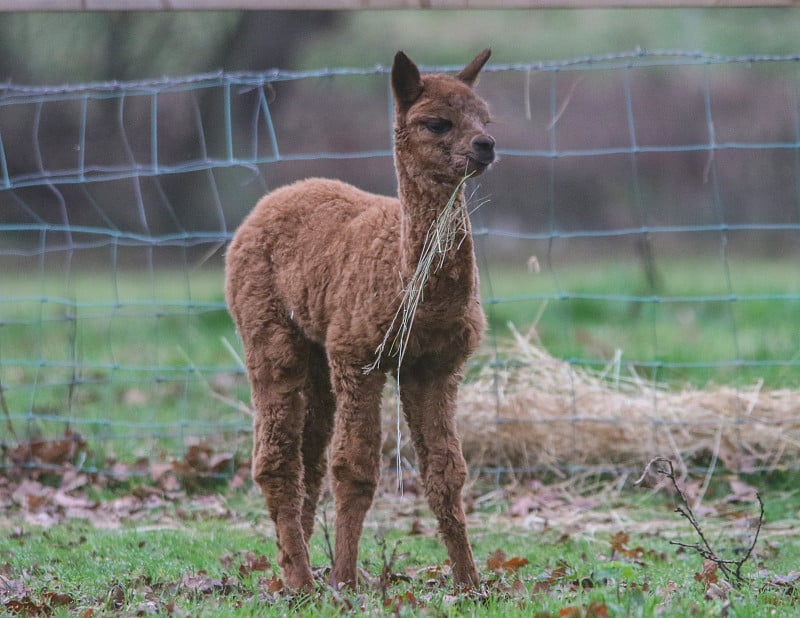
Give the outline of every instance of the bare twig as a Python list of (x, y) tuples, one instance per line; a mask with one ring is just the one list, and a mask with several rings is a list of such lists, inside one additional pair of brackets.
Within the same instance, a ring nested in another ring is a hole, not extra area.
[(395, 570), (395, 565), (397, 558), (397, 552), (400, 545), (400, 540), (396, 541), (390, 553), (387, 550), (387, 542), (385, 537), (380, 533), (376, 535), (375, 540), (381, 551), (381, 557), (382, 565), (378, 583), (382, 600), (385, 603), (388, 597), (388, 590), (389, 586), (396, 577)]
[[(327, 508), (323, 507), (321, 511), (321, 515), (318, 520), (325, 544), (325, 551), (331, 566), (331, 575), (335, 572), (334, 568), (335, 562), (333, 547), (331, 540), (330, 531), (327, 520)], [(335, 582), (333, 582), (335, 588)]]
[(764, 519), (764, 504), (760, 495), (756, 492), (756, 497), (760, 510), (755, 533), (743, 557), (736, 559), (724, 559), (717, 554), (708, 540), (690, 505), (686, 495), (677, 483), (672, 462), (664, 457), (655, 457), (648, 463), (641, 477), (636, 481), (635, 485), (643, 485), (648, 477), (654, 473), (668, 479), (679, 498), (681, 504), (675, 508), (675, 512), (687, 520), (698, 535), (700, 542), (689, 544), (678, 541), (670, 540), (671, 544), (696, 551), (702, 557), (715, 563), (728, 582), (735, 587), (741, 587), (745, 582), (741, 572), (743, 566), (750, 557), (756, 544)]

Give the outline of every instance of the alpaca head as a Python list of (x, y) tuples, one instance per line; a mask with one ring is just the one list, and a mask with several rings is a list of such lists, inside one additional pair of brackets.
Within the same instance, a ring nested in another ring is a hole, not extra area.
[(395, 103), (395, 148), (397, 161), (414, 177), (435, 182), (457, 182), (467, 174), (480, 175), (495, 159), (494, 140), (485, 129), (491, 117), (487, 105), (473, 90), (478, 74), (490, 56), (490, 50), (486, 49), (455, 76), (440, 74), (420, 75), (418, 68), (402, 51), (396, 54), (392, 70), (392, 85)]

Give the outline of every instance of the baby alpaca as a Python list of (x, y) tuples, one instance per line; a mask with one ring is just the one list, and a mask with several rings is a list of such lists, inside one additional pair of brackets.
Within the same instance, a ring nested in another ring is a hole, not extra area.
[[(487, 132), (489, 108), (471, 89), (491, 52), (486, 49), (457, 75), (420, 74), (416, 65), (402, 52), (396, 53), (391, 76), (395, 107), (395, 160), (399, 199), (370, 194), (336, 180), (310, 179), (278, 189), (262, 198), (237, 231), (226, 256), (226, 300), (243, 342), (255, 413), (252, 473), (263, 492), (277, 532), (278, 558), (286, 585), (294, 589), (310, 589), (313, 584), (307, 545), (313, 529), (316, 506), (327, 465), (326, 450), (333, 436), (331, 463), (336, 512), (333, 586), (355, 586), (358, 544), (379, 477), (381, 434), (379, 411), (386, 372), (398, 372), (398, 355), (382, 354), (379, 369), (366, 371), (388, 331), (391, 342), (399, 327), (394, 318), (436, 217), (455, 194), (455, 208), (466, 209), (462, 178), (483, 172), (495, 159), (494, 140)], [(454, 412), (462, 365), (479, 344), (486, 323), (478, 295), (478, 278), (468, 219), (465, 212), (454, 240), (430, 272), (405, 347), (399, 384), (403, 413), (409, 427), (425, 492), (450, 557), (454, 579), (459, 586), (477, 585), (479, 580), (467, 534), (461, 494), (467, 471), (455, 425)]]

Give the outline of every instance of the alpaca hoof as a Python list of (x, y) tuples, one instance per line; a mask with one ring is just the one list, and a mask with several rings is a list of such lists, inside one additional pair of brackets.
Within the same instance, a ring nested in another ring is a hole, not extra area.
[(460, 569), (456, 569), (453, 575), (456, 586), (459, 589), (480, 588), (480, 578), (474, 566), (470, 568)]
[(344, 589), (351, 590), (355, 590), (357, 586), (357, 578), (355, 574), (351, 576), (344, 574), (339, 574), (332, 572), (330, 579), (330, 585), (336, 590), (340, 590)]
[(314, 587), (314, 579), (310, 569), (306, 572), (303, 570), (293, 570), (291, 571), (285, 570), (283, 579), (286, 586), (293, 591), (298, 592), (307, 593), (312, 591)]

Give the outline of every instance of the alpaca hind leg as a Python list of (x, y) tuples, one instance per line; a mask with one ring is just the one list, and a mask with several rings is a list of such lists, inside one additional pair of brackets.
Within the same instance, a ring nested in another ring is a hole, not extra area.
[(244, 338), (255, 413), (252, 467), (253, 478), (262, 489), (270, 515), (275, 524), (278, 546), (278, 559), (286, 585), (293, 589), (310, 589), (313, 585), (307, 547), (302, 528), (301, 516), (304, 493), (302, 489), (303, 466), (301, 456), (301, 436), (306, 412), (301, 390), (307, 370), (307, 353), (304, 342), (273, 326), (255, 338)]
[(305, 390), (305, 398), (308, 411), (303, 432), (302, 442), (305, 494), (302, 515), (302, 523), (305, 539), (307, 544), (313, 532), (317, 504), (321, 488), (327, 469), (326, 451), (329, 444), (333, 430), (335, 399), (331, 390), (329, 373), (324, 350), (313, 350), (309, 364), (309, 372)]
[(334, 442), (332, 457), (333, 486), (336, 505), (335, 540), (335, 553), (332, 580), (334, 587), (344, 586), (354, 587), (357, 582), (356, 572), (359, 542), (366, 514), (371, 505), (380, 475), (380, 447), (381, 441), (380, 402), (385, 376), (379, 373), (364, 375), (360, 366), (342, 368), (332, 364), (332, 382), (337, 401)]
[(458, 586), (477, 586), (480, 582), (468, 537), (461, 493), (467, 474), (467, 469), (456, 430), (454, 415), (459, 378), (458, 374), (433, 377), (420, 372), (410, 372), (412, 377), (401, 380), (400, 390), (403, 408), (417, 457), (427, 500), (438, 521), (440, 533), (447, 549), (452, 566), (454, 580)]

